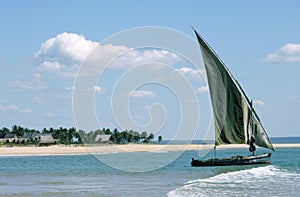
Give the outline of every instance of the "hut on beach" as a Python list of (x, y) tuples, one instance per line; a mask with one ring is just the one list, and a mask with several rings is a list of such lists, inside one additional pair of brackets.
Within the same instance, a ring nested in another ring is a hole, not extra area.
[(111, 135), (98, 135), (96, 136), (94, 141), (96, 142), (105, 143), (109, 143), (110, 141), (110, 139)]
[(4, 136), (5, 137), (0, 139), (0, 143), (14, 143), (18, 142), (18, 138), (16, 134), (7, 134)]
[(52, 134), (50, 133), (43, 133), (41, 134), (36, 134), (35, 139), (39, 140), (38, 141), (38, 145), (41, 146), (45, 146), (49, 145), (58, 144), (60, 140), (58, 139), (54, 139)]

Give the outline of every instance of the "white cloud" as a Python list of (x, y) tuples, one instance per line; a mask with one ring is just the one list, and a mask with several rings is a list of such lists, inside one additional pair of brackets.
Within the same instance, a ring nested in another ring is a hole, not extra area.
[(21, 109), (17, 106), (13, 104), (1, 105), (0, 103), (0, 111), (17, 111), (21, 113), (29, 113), (34, 111), (30, 108), (22, 109)]
[(144, 120), (144, 117), (139, 115), (135, 115), (133, 118), (136, 120)]
[(177, 54), (161, 49), (163, 50), (152, 49), (154, 50), (147, 50), (143, 52), (139, 51), (136, 51), (136, 50), (125, 55), (125, 56), (128, 60), (128, 63), (137, 64), (137, 65), (152, 62), (157, 62), (159, 63), (172, 64), (182, 60), (181, 59)]
[[(88, 91), (92, 91), (98, 93), (104, 93), (105, 91), (105, 89), (100, 86), (96, 85), (96, 86), (91, 87), (93, 88), (88, 88), (84, 91), (90, 92)], [(69, 90), (73, 90), (71, 91), (78, 89), (74, 86), (70, 87), (66, 87), (65, 89), (69, 91)]]
[(155, 93), (150, 91), (140, 90), (137, 90), (129, 92), (130, 96), (134, 98), (150, 97), (151, 98), (155, 96)]
[(265, 104), (265, 102), (260, 100), (255, 100), (253, 103), (258, 106), (264, 106)]
[(76, 90), (76, 87), (72, 86), (73, 87), (67, 87), (64, 89), (69, 90)]
[(209, 87), (207, 86), (204, 86), (197, 88), (196, 91), (197, 94), (201, 94), (209, 91)]
[(29, 108), (27, 108), (25, 109), (19, 110), (20, 113), (29, 113), (33, 112), (33, 109)]
[(61, 69), (66, 67), (67, 66), (63, 65), (57, 61), (45, 61), (41, 63), (40, 62), (39, 69), (41, 71), (47, 71), (51, 72), (53, 71), (57, 71), (61, 70)]
[(157, 62), (165, 64), (172, 64), (182, 60), (179, 56), (174, 53), (161, 49), (134, 50), (125, 46), (118, 46), (110, 44), (104, 45), (100, 45), (100, 43), (88, 40), (82, 35), (64, 32), (64, 33), (59, 34), (55, 37), (49, 39), (41, 44), (40, 50), (35, 53), (35, 57), (38, 63), (38, 69), (42, 72), (50, 72), (55, 73), (63, 77), (74, 77), (80, 65), (93, 50), (97, 49), (95, 57), (91, 57), (91, 61), (97, 64), (91, 64), (91, 68), (89, 68), (90, 74), (94, 74), (95, 69), (105, 65), (113, 60), (113, 58), (118, 57), (117, 60), (112, 63), (111, 66), (117, 68), (126, 68), (142, 64)]
[(41, 80), (42, 76), (39, 74), (35, 73), (31, 78), (32, 79), (26, 80), (19, 80), (9, 81), (2, 85), (0, 88), (7, 91), (21, 91), (34, 90), (38, 90), (42, 89), (46, 87)]
[(38, 90), (44, 87), (44, 86), (40, 81), (28, 80), (30, 81), (15, 80), (17, 81), (12, 81), (8, 82), (7, 87), (10, 90), (16, 91), (33, 90)]
[(17, 106), (12, 104), (6, 105), (1, 105), (0, 103), (0, 111), (6, 111), (17, 110), (20, 108)]
[(64, 33), (59, 34), (55, 37), (49, 39), (43, 43), (42, 42), (41, 48), (35, 55), (36, 58), (42, 58), (50, 60), (60, 60), (67, 61), (65, 60), (77, 61), (79, 62), (84, 60), (87, 56), (93, 49), (99, 45), (99, 43), (88, 40), (82, 35), (71, 33), (64, 32)]
[(41, 93), (41, 94), (37, 96), (33, 96), (32, 98), (32, 102), (35, 104), (51, 104), (64, 103), (68, 103), (72, 102), (72, 94), (69, 93), (71, 92), (66, 91), (65, 92), (55, 93), (51, 92), (47, 92)]
[(35, 53), (35, 57), (39, 64), (39, 71), (55, 72), (62, 71), (63, 76), (67, 76), (66, 72), (70, 74), (70, 71), (73, 75), (68, 76), (73, 76), (81, 62), (84, 60), (95, 47), (99, 46), (99, 42), (93, 42), (90, 40), (88, 40), (82, 35), (71, 33), (64, 32), (64, 33), (59, 34), (55, 37), (49, 39), (40, 45), (42, 46), (39, 51)]
[(34, 73), (33, 76), (36, 80), (40, 80), (42, 77), (43, 76), (39, 73)]
[(40, 96), (34, 96), (32, 99), (34, 103), (42, 104), (45, 103), (43, 98)]
[(46, 112), (45, 111), (44, 116), (50, 117), (54, 117), (54, 114), (50, 112)]
[(185, 76), (187, 77), (191, 77), (195, 79), (202, 79), (206, 77), (206, 73), (204, 69), (194, 69), (187, 67), (183, 67), (179, 69), (174, 70), (176, 71), (180, 73), (180, 74)]
[(281, 48), (276, 52), (268, 54), (263, 60), (266, 62), (285, 62), (289, 63), (296, 62), (300, 62), (300, 44), (294, 44), (290, 43), (288, 44), (287, 44)]
[(94, 85), (94, 91), (100, 93), (104, 93), (104, 89), (101, 87), (96, 85), (95, 87)]

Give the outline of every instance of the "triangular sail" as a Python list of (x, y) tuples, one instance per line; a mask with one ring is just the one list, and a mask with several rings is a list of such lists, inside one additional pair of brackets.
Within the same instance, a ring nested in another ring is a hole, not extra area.
[(248, 144), (251, 135), (255, 135), (256, 145), (274, 150), (272, 145), (260, 121), (249, 100), (241, 87), (224, 64), (216, 54), (202, 38), (199, 34), (195, 31), (201, 50), (206, 70), (210, 92), (211, 102), (213, 107), (216, 138), (215, 145), (224, 144)]

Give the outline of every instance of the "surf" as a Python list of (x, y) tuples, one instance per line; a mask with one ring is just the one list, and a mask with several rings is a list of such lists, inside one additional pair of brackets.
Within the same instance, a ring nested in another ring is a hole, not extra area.
[(168, 195), (169, 197), (186, 196), (217, 196), (221, 195), (236, 196), (244, 195), (255, 196), (260, 196), (264, 193), (266, 193), (270, 196), (286, 196), (287, 194), (290, 196), (297, 196), (300, 191), (300, 174), (298, 173), (286, 170), (273, 165), (268, 166), (258, 167), (247, 169), (241, 170), (222, 173), (208, 178), (194, 180), (186, 182), (185, 185), (169, 192)]

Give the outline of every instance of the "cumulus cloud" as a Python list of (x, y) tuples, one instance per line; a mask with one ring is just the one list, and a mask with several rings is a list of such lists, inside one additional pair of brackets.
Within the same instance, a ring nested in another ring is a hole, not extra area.
[(49, 117), (54, 117), (54, 114), (50, 112), (46, 112), (42, 115)]
[[(155, 62), (165, 64), (174, 64), (178, 62), (183, 61), (182, 60), (179, 56), (174, 53), (170, 52), (166, 50), (148, 49), (144, 51), (132, 50), (128, 48), (125, 54), (120, 57), (119, 61), (115, 61), (117, 62), (111, 66), (113, 66), (119, 68), (125, 68), (136, 65), (139, 65), (147, 63), (153, 63)], [(160, 66), (156, 67), (159, 68), (159, 67)]]
[(32, 80), (25, 81), (19, 80), (15, 80), (17, 81), (12, 81), (8, 82), (7, 87), (9, 90), (16, 91), (33, 90), (37, 90), (41, 89), (45, 87), (40, 81)]
[(22, 113), (29, 113), (33, 112), (33, 109), (29, 108), (23, 109), (19, 109), (21, 108), (16, 105), (12, 104), (1, 105), (0, 103), (0, 111), (16, 111)]
[(22, 109), (18, 111), (21, 113), (29, 113), (33, 112), (33, 109), (29, 108), (25, 108), (27, 109)]
[(80, 35), (73, 33), (69, 33), (65, 32), (60, 34), (59, 34), (55, 37), (49, 39), (43, 43), (42, 42), (41, 48), (35, 55), (36, 58), (41, 58), (50, 61), (56, 61), (54, 60), (66, 62), (71, 61), (83, 61), (92, 50), (99, 45), (99, 43), (88, 40), (82, 35)]
[[(158, 62), (168, 64), (172, 64), (182, 60), (180, 57), (174, 53), (161, 49), (152, 49), (136, 50), (123, 46), (119, 46), (110, 44), (104, 45), (100, 45), (100, 43), (89, 40), (82, 35), (65, 32), (47, 40), (41, 44), (40, 50), (35, 53), (35, 58), (38, 63), (38, 68), (40, 72), (52, 72), (64, 77), (74, 77), (80, 65), (95, 48), (96, 50), (96, 56), (90, 58), (97, 64), (90, 64), (94, 66), (104, 66), (115, 58), (117, 57), (117, 60), (110, 66), (117, 68), (126, 68), (133, 66), (151, 62)], [(96, 68), (92, 68), (90, 70), (92, 74), (93, 72)]]
[(66, 66), (62, 64), (57, 61), (45, 61), (41, 63), (40, 62), (39, 69), (39, 70), (44, 71), (57, 71), (62, 69), (66, 67)]
[(95, 87), (94, 85), (94, 91), (100, 93), (104, 93), (104, 89), (101, 87), (96, 85)]
[(136, 120), (144, 120), (144, 117), (139, 115), (135, 115), (133, 118)]
[(38, 90), (42, 89), (46, 87), (44, 83), (43, 83), (41, 79), (42, 77), (40, 74), (34, 73), (32, 77), (30, 79), (26, 80), (14, 80), (8, 81), (0, 85), (0, 89), (8, 91), (21, 91), (34, 90)]
[[(84, 90), (88, 92), (91, 91), (98, 93), (105, 93), (105, 89), (100, 86), (96, 85), (96, 86), (91, 87), (93, 88), (88, 88)], [(65, 87), (65, 90), (72, 91), (76, 90), (78, 89), (74, 86), (70, 87)]]
[(255, 100), (253, 103), (258, 106), (264, 106), (265, 104), (265, 102), (260, 100)]
[(176, 71), (183, 75), (187, 77), (192, 77), (194, 79), (204, 79), (202, 78), (206, 77), (206, 73), (204, 69), (194, 69), (187, 67), (183, 67), (179, 69), (174, 70)]
[(89, 54), (95, 47), (99, 46), (99, 43), (88, 40), (82, 35), (71, 33), (64, 32), (64, 33), (59, 34), (55, 37), (49, 39), (42, 43), (40, 50), (35, 53), (35, 57), (39, 64), (39, 71), (55, 72), (59, 72), (61, 74), (71, 73), (75, 73), (76, 70), (80, 64)]
[(34, 103), (41, 104), (45, 103), (44, 99), (40, 96), (34, 96), (32, 99)]
[(76, 87), (72, 86), (73, 87), (67, 87), (64, 89), (69, 90), (76, 90)]
[(296, 62), (300, 62), (300, 44), (296, 44), (290, 43), (284, 46), (277, 51), (273, 53), (268, 54), (263, 60), (266, 62), (275, 62), (273, 63), (280, 62), (285, 62), (289, 63)]
[(151, 98), (155, 96), (155, 93), (150, 91), (142, 90), (137, 90), (129, 92), (130, 96), (134, 98), (138, 98), (149, 97)]
[(197, 88), (196, 91), (197, 94), (201, 94), (209, 91), (209, 87), (207, 86), (204, 86)]
[(0, 111), (6, 111), (17, 110), (20, 108), (17, 106), (12, 104), (6, 105), (1, 105), (0, 103)]

